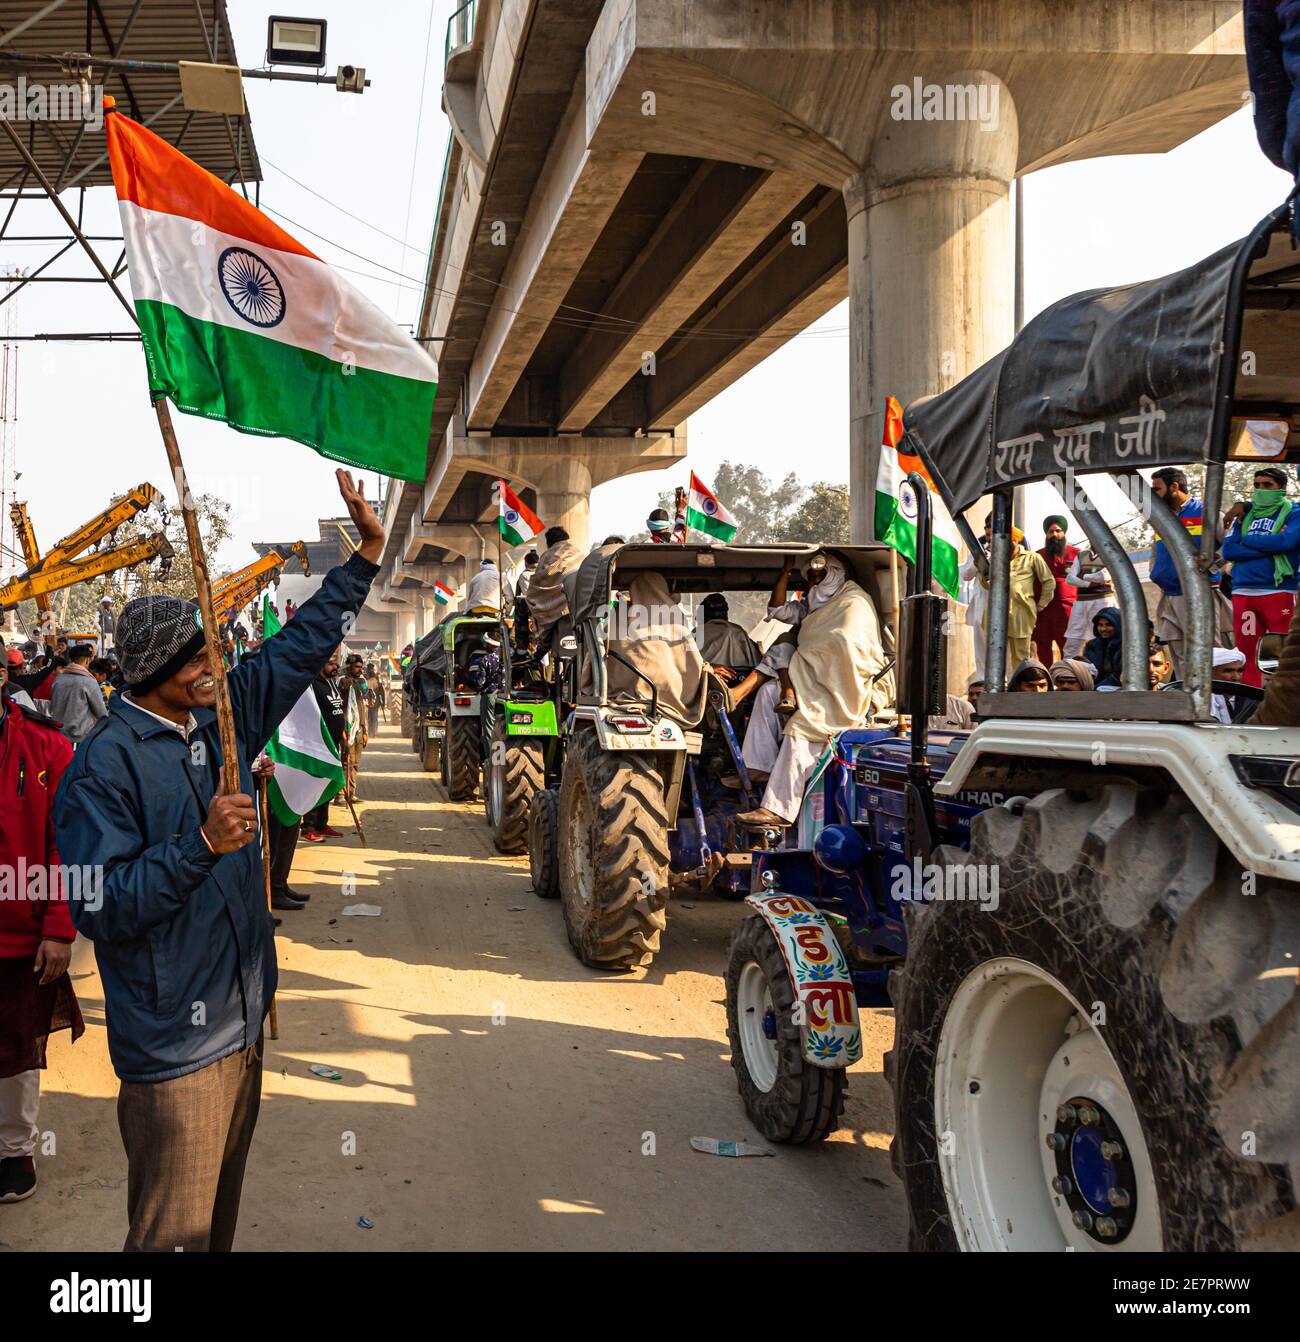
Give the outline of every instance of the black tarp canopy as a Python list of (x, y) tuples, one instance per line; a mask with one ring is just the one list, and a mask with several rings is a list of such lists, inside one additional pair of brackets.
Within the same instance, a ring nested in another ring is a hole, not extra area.
[(1062, 299), (1031, 320), (1007, 349), (946, 392), (908, 405), (903, 418), (909, 448), (924, 459), (952, 512), (962, 511), (993, 490), (1019, 483), (1098, 471), (1122, 472), (1250, 455), (1229, 448), (1244, 420), (1291, 419), (1284, 460), (1300, 457), (1294, 417), (1300, 412), (1300, 252), (1292, 250), (1286, 206), (1263, 220), (1250, 235), (1180, 272), (1144, 283), (1086, 292)]

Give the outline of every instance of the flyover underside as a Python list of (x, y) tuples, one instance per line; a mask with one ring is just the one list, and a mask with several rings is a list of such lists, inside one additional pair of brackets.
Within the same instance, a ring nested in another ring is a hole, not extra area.
[(1010, 340), (1009, 189), (1016, 176), (1046, 165), (1099, 154), (1165, 151), (1238, 107), (1245, 80), (1239, 9), (1209, 0), (1119, 0), (1106, 6), (1062, 6), (1054, 0), (792, 0), (782, 5), (686, 5), (669, 0), (482, 0), (473, 45), (452, 53), (445, 101), (457, 139), (435, 233), (421, 333), (439, 341), (440, 389), (432, 427), (428, 480), (399, 493), (388, 554), (425, 552), (418, 530), (490, 518), (492, 477), (505, 473), (548, 521), (577, 515), (580, 492), (619, 474), (664, 466), (685, 454), (684, 425), (690, 414), (844, 298), (851, 298), (851, 476), (858, 539), (870, 531), (862, 505), (873, 473), (883, 395), (907, 400), (946, 389)]

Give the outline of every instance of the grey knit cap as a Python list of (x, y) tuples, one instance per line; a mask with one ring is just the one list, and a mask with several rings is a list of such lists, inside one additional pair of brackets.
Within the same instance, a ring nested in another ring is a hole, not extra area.
[(204, 639), (197, 602), (167, 595), (147, 595), (132, 599), (124, 605), (118, 617), (115, 641), (123, 674), (128, 685), (135, 693), (147, 693), (166, 680), (195, 655), (203, 645)]

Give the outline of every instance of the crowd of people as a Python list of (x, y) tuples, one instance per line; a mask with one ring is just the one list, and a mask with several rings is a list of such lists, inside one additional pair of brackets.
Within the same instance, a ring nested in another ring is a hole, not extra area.
[[(1068, 544), (1066, 518), (1055, 514), (1044, 519), (1044, 546), (1031, 552), (1019, 527), (1012, 529), (1011, 592), (1007, 647), (1008, 691), (1015, 692), (1086, 689), (1107, 692), (1122, 688), (1124, 627), (1111, 579), (1093, 552)], [(1233, 504), (1216, 526), (1217, 560), (1210, 577), (1215, 624), (1214, 678), (1260, 687), (1264, 678), (1255, 653), (1264, 634), (1287, 632), (1295, 610), (1300, 561), (1300, 505), (1287, 497), (1287, 475), (1281, 467), (1266, 465), (1256, 470), (1250, 499)], [(1184, 679), (1187, 622), (1186, 599), (1168, 543), (1157, 534), (1151, 552), (1148, 577), (1158, 592), (1148, 654), (1150, 688)], [(972, 627), (977, 674), (970, 689), (984, 689), (987, 651), (988, 580), (972, 557), (961, 569), (967, 623)], [(1185, 471), (1164, 467), (1152, 475), (1151, 490), (1166, 502), (1198, 547), (1204, 526), (1204, 504), (1191, 494)], [(1235, 708), (1223, 694), (1216, 695), (1215, 712), (1224, 722)]]

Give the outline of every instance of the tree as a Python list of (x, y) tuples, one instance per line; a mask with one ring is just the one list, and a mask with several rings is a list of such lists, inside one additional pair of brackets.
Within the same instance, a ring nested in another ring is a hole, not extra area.
[(819, 480), (810, 486), (806, 496), (782, 521), (780, 539), (790, 541), (804, 541), (814, 543), (848, 543), (850, 538), (849, 493), (847, 487)]
[[(185, 533), (182, 513), (170, 512), (164, 531), (175, 554), (168, 572), (162, 573), (158, 561), (140, 564), (51, 594), (51, 605), (58, 627), (83, 632), (98, 630), (98, 610), (102, 596), (109, 596), (116, 611), (132, 596), (159, 594), (195, 598), (196, 588)], [(230, 537), (230, 505), (218, 497), (207, 493), (194, 500), (199, 529), (214, 581), (221, 571), (215, 559)], [(159, 530), (153, 511), (133, 517), (113, 533), (115, 544), (123, 544)], [(35, 634), (39, 624), (35, 601), (23, 601), (17, 610), (20, 625)]]
[[(738, 525), (737, 544), (766, 544), (789, 540), (803, 540), (848, 543), (848, 487), (821, 481), (803, 487), (793, 471), (777, 484), (757, 467), (723, 460), (714, 476), (713, 491), (723, 506), (735, 516)], [(659, 492), (655, 506), (673, 513), (674, 491), (670, 489)], [(643, 531), (633, 538), (644, 541), (650, 537)]]

